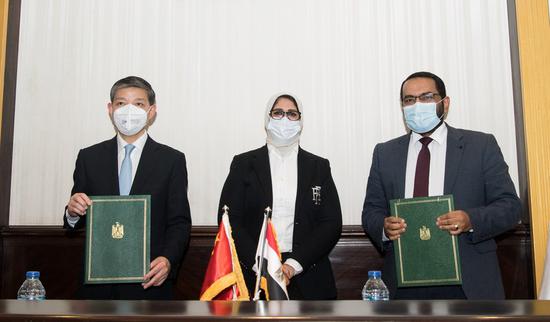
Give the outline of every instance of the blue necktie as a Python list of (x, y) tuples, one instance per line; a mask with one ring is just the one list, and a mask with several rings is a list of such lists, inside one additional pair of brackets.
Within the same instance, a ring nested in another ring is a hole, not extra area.
[(132, 183), (132, 164), (130, 155), (133, 150), (135, 146), (131, 144), (128, 144), (124, 147), (125, 151), (125, 156), (123, 160), (119, 176), (119, 187), (120, 195), (129, 195)]

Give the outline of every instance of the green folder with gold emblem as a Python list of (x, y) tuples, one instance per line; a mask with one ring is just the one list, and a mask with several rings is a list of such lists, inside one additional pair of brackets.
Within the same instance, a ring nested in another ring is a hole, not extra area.
[(400, 218), (404, 218), (407, 224), (406, 232), (398, 239), (393, 241), (397, 275), (398, 287), (453, 285), (462, 285), (458, 242), (457, 237), (444, 230), (440, 230), (436, 224), (436, 218), (444, 214), (454, 210), (454, 201), (452, 195), (439, 196), (390, 200), (390, 207), (391, 215)]
[(85, 282), (87, 284), (124, 283), (141, 283), (145, 274), (149, 271), (150, 259), (150, 195), (133, 195), (129, 196), (91, 196), (92, 204), (87, 210), (86, 221)]

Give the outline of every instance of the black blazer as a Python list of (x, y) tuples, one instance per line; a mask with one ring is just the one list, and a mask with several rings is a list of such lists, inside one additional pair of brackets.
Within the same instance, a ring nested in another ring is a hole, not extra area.
[[(304, 271), (291, 280), (299, 289), (305, 299), (327, 299), (336, 297), (335, 282), (328, 256), (340, 237), (342, 226), (342, 218), (339, 198), (331, 174), (329, 161), (307, 152), (300, 148), (298, 154), (298, 183), (295, 210), (292, 257), (302, 265)], [(229, 216), (237, 251), (249, 290), (252, 295), (254, 288), (255, 274), (252, 270), (258, 240), (263, 219), (264, 210), (267, 206), (272, 207), (272, 184), (267, 145), (234, 157), (229, 174), (224, 185), (220, 200), (220, 217), (223, 205), (230, 207)], [(317, 205), (313, 200), (312, 190), (314, 186), (321, 186), (321, 202)]]
[[(168, 279), (164, 284), (168, 284), (176, 278), (179, 265), (187, 246), (190, 234), (191, 222), (190, 210), (187, 195), (187, 177), (186, 162), (184, 154), (165, 145), (160, 144), (148, 137), (144, 147), (130, 193), (132, 195), (151, 195), (151, 238), (150, 247), (151, 261), (159, 256), (164, 256), (170, 261), (171, 269)], [(70, 195), (79, 192), (85, 193), (90, 196), (99, 195), (119, 195), (118, 177), (117, 140), (115, 136), (111, 139), (81, 150), (78, 155), (73, 178), (75, 182)], [(112, 292), (121, 293), (122, 298), (150, 298), (149, 294), (158, 290), (143, 291), (140, 285), (134, 283), (135, 288), (122, 285), (121, 289)], [(74, 229), (85, 228), (86, 218), (82, 217), (77, 223)], [(81, 292), (82, 297), (96, 297), (92, 292)], [(84, 289), (101, 289), (102, 284), (95, 287), (87, 285)], [(97, 291), (99, 297), (109, 296), (104, 291)], [(72, 229), (67, 223), (64, 215), (64, 228)]]
[[(470, 233), (462, 233), (458, 237), (463, 283), (462, 287), (467, 299), (504, 299), (504, 292), (498, 262), (494, 237), (514, 227), (520, 219), (521, 205), (508, 172), (508, 167), (493, 135), (460, 129), (447, 126), (448, 130), (444, 186), (444, 194), (453, 194), (455, 209), (468, 213), (474, 231)], [(373, 242), (384, 255), (383, 279), (388, 285), (390, 296), (396, 293), (396, 277), (393, 244), (382, 240), (384, 218), (390, 214), (389, 199), (404, 198), (407, 155), (410, 135), (405, 135), (390, 141), (379, 144), (374, 149), (372, 162), (362, 216), (363, 227)]]

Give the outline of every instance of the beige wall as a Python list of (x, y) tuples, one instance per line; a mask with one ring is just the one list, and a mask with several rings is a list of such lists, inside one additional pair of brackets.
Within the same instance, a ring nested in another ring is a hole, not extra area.
[(529, 202), (532, 220), (531, 228), (532, 232), (536, 286), (537, 294), (540, 287), (543, 272), (550, 218), (550, 139), (548, 128), (550, 121), (550, 21), (547, 0), (517, 0), (516, 4), (523, 102), (525, 130), (530, 196)]
[(3, 93), (0, 96), (0, 136), (1, 134), (2, 119), (3, 101), (4, 78), (5, 58), (6, 48), (7, 28), (8, 6), (9, 0), (0, 0), (0, 93)]

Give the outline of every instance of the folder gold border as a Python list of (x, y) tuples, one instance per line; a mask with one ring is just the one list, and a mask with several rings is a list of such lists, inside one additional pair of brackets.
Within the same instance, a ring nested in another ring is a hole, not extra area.
[[(460, 268), (458, 256), (458, 248), (456, 235), (450, 235), (452, 243), (454, 270), (455, 275), (451, 278), (439, 279), (411, 280), (406, 280), (403, 265), (403, 257), (401, 243), (401, 238), (397, 239), (397, 243), (398, 245), (397, 250), (399, 258), (399, 270), (400, 284), (403, 286), (413, 286), (419, 284), (435, 283), (456, 282), (457, 284), (461, 282)], [(393, 204), (394, 208), (394, 216), (399, 218), (398, 206), (403, 205), (427, 203), (440, 202), (446, 202), (448, 207), (448, 212), (453, 211), (452, 196), (438, 196), (440, 197), (419, 200), (411, 199), (404, 199), (398, 200)]]
[(87, 256), (86, 261), (88, 265), (87, 273), (88, 271), (87, 281), (92, 282), (124, 281), (141, 280), (146, 273), (148, 268), (147, 257), (147, 229), (144, 229), (143, 234), (143, 275), (139, 276), (117, 277), (92, 277), (92, 261), (91, 257), (93, 246), (92, 239), (93, 241), (93, 233), (94, 203), (109, 202), (122, 202), (126, 203), (135, 202), (143, 202), (143, 227), (147, 227), (147, 222), (148, 218), (147, 214), (148, 204), (148, 198), (143, 198), (129, 199), (121, 198), (119, 199), (94, 199), (92, 204), (89, 208), (88, 220), (90, 221), (88, 235), (89, 250), (86, 255)]

